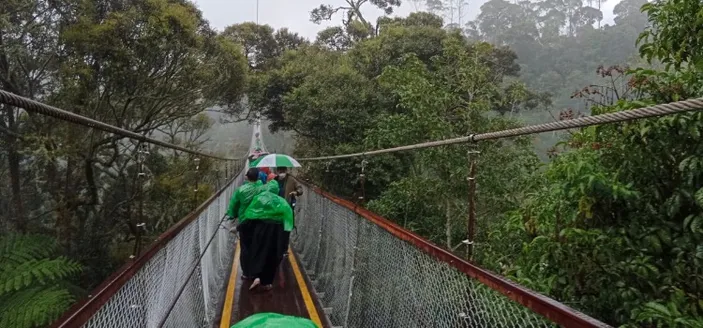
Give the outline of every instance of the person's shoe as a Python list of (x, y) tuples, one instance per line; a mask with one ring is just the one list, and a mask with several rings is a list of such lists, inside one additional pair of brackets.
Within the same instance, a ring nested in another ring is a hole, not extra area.
[(264, 285), (260, 288), (264, 291), (271, 291), (273, 289), (273, 285), (271, 284), (267, 285)]

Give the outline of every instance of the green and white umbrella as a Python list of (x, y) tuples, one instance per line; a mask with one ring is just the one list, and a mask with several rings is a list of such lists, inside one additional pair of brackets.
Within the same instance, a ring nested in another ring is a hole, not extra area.
[(293, 158), (287, 155), (279, 154), (271, 154), (265, 156), (259, 160), (255, 167), (301, 167), (301, 165)]
[(256, 165), (265, 157), (263, 156), (260, 157), (254, 160), (250, 161), (249, 166), (250, 168), (257, 167)]

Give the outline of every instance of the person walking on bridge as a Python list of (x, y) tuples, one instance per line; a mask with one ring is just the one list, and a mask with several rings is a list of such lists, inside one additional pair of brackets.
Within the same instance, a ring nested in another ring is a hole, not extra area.
[(239, 233), (239, 237), (241, 250), (241, 259), (240, 263), (242, 270), (244, 279), (248, 279), (249, 275), (249, 269), (248, 262), (243, 259), (249, 258), (249, 251), (252, 240), (250, 231), (247, 230), (247, 226), (241, 224), (246, 220), (245, 213), (250, 204), (256, 195), (262, 192), (263, 183), (259, 179), (259, 169), (250, 167), (246, 173), (246, 178), (247, 182), (243, 185), (236, 189), (231, 198), (228, 209), (227, 214), (229, 220), (237, 219), (239, 223), (236, 228)]
[(263, 171), (260, 170), (259, 173), (258, 178), (259, 176), (259, 181), (263, 182), (262, 183), (262, 184), (266, 184), (267, 182), (267, 174)]
[(278, 183), (280, 188), (279, 192), (279, 196), (283, 197), (289, 200), (294, 196), (297, 197), (303, 194), (302, 186), (298, 184), (296, 180), (288, 175), (288, 167), (279, 167), (276, 169), (277, 175), (276, 179)]
[[(277, 171), (277, 176), (276, 180), (280, 186), (279, 195), (280, 196), (286, 199), (292, 210), (295, 206), (296, 198), (302, 195), (303, 191), (302, 187), (295, 179), (288, 175), (288, 167), (279, 167), (275, 170)], [(283, 253), (282, 256), (286, 256), (288, 248), (290, 236), (290, 231), (285, 231), (280, 241)]]
[(272, 180), (265, 185), (262, 192), (256, 195), (243, 215), (246, 221), (239, 224), (250, 233), (252, 239), (246, 261), (251, 277), (255, 279), (249, 289), (253, 289), (260, 285), (265, 290), (271, 290), (276, 271), (282, 260), (284, 252), (281, 248), (281, 241), (285, 234), (290, 232), (293, 228), (293, 212), (286, 200), (278, 195), (279, 191), (278, 181)]
[[(266, 184), (269, 172), (268, 168), (257, 168), (259, 171), (258, 175), (259, 179), (262, 183), (262, 184)], [(254, 154), (250, 156), (249, 163), (249, 167), (252, 168), (256, 168), (256, 165), (262, 157), (261, 156), (263, 155), (260, 155)]]
[(275, 173), (270, 173), (267, 178), (267, 183), (268, 181), (272, 181), (276, 180), (277, 176)]

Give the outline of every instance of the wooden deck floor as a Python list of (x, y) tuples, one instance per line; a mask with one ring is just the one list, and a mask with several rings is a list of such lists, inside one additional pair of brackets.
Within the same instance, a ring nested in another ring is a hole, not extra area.
[(247, 290), (252, 281), (242, 281), (241, 272), (238, 267), (239, 259), (239, 244), (234, 258), (219, 324), (219, 328), (228, 328), (245, 318), (256, 313), (269, 312), (308, 318), (322, 328), (330, 328), (329, 323), (309, 283), (293, 252), (289, 250), (288, 255), (283, 261), (277, 273), (272, 291), (263, 291), (256, 289), (252, 291)]

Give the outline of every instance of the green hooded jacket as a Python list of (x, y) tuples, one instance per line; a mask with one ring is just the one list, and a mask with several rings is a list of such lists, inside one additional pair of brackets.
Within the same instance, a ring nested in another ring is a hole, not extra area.
[(276, 313), (258, 313), (248, 317), (231, 327), (232, 328), (310, 328), (318, 328), (314, 322), (305, 318), (284, 315)]
[(240, 222), (245, 218), (243, 216), (247, 208), (257, 194), (261, 193), (263, 190), (263, 184), (259, 179), (255, 182), (248, 182), (236, 189), (231, 198), (228, 209), (227, 214), (230, 218), (239, 218)]
[[(283, 197), (278, 196), (279, 186), (277, 181), (272, 180), (262, 187), (264, 191), (256, 195), (247, 208), (243, 216), (245, 220), (264, 219), (277, 221), (283, 223), (284, 227), (284, 231), (292, 231), (294, 227), (294, 221), (292, 208)], [(240, 217), (240, 223), (243, 221)]]

